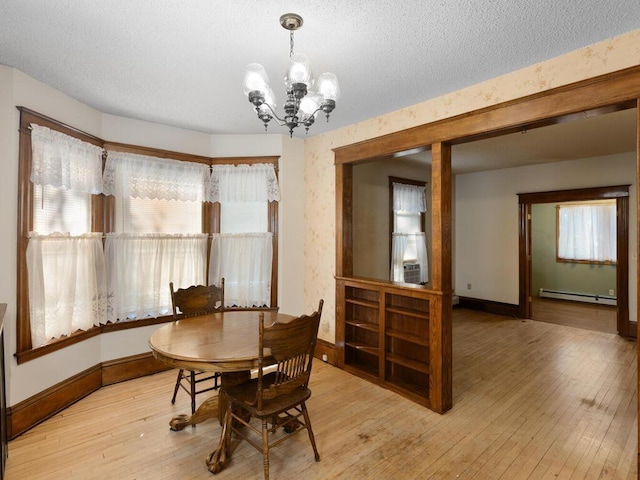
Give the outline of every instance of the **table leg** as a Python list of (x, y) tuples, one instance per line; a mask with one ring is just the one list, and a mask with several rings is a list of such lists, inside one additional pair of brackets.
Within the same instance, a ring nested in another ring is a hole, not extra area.
[(228, 426), (226, 421), (223, 420), (219, 443), (216, 449), (207, 457), (206, 464), (210, 472), (214, 474), (218, 473), (224, 469), (228, 464), (231, 458), (230, 439), (230, 431), (228, 432)]
[[(224, 395), (219, 396), (218, 409), (219, 420), (222, 426), (218, 445), (214, 451), (209, 455), (206, 461), (207, 466), (210, 472), (215, 474), (218, 473), (226, 467), (231, 459), (231, 451), (230, 447), (231, 433), (224, 418), (227, 412), (227, 402)], [(227, 374), (222, 374), (222, 385), (221, 390), (226, 386), (234, 385), (248, 381), (250, 378), (250, 372), (235, 372)]]
[(191, 416), (184, 414), (178, 415), (172, 418), (169, 424), (172, 431), (180, 431), (190, 425), (195, 425), (211, 418), (215, 418), (218, 414), (219, 403), (218, 396), (213, 396), (206, 399)]
[[(169, 424), (172, 431), (180, 431), (190, 425), (195, 425), (217, 416), (221, 425), (223, 424), (223, 417), (226, 410), (226, 401), (218, 395), (207, 398), (191, 416), (184, 414), (178, 415), (172, 418)], [(225, 385), (233, 385), (245, 382), (250, 379), (250, 371), (243, 371), (241, 372), (235, 372), (223, 373), (221, 376), (221, 389)]]

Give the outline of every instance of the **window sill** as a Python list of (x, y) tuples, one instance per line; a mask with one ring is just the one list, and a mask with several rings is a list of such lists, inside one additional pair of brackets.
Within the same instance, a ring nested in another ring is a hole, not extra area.
[(42, 346), (14, 354), (18, 364), (22, 364), (80, 342), (103, 333), (107, 333), (152, 325), (155, 325), (169, 322), (173, 320), (173, 316), (165, 316), (161, 317), (144, 319), (133, 321), (110, 323), (84, 331), (77, 332), (67, 337), (53, 340)]

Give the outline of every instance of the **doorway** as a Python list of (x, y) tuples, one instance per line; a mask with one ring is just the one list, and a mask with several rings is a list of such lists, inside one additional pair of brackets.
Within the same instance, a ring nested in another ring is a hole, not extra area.
[(519, 262), (520, 268), (519, 307), (521, 318), (533, 318), (533, 297), (532, 293), (533, 275), (532, 255), (533, 251), (533, 205), (540, 204), (571, 202), (581, 202), (608, 199), (616, 199), (616, 238), (617, 266), (615, 276), (615, 289), (617, 293), (616, 318), (616, 329), (619, 335), (626, 337), (636, 335), (631, 330), (629, 319), (628, 294), (628, 278), (629, 260), (628, 255), (629, 243), (629, 185), (545, 192), (519, 194)]

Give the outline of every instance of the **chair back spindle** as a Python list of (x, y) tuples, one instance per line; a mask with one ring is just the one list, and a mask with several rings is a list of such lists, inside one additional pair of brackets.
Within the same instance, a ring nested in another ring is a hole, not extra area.
[[(318, 310), (310, 315), (303, 315), (288, 323), (276, 323), (269, 326), (265, 326), (264, 313), (260, 313), (259, 345), (257, 404), (260, 410), (263, 400), (268, 400), (285, 395), (289, 395), (297, 389), (306, 390), (311, 372), (312, 363), (323, 304), (321, 300)], [(264, 368), (267, 363), (267, 356), (275, 361), (275, 372), (271, 375), (269, 383), (264, 385)]]

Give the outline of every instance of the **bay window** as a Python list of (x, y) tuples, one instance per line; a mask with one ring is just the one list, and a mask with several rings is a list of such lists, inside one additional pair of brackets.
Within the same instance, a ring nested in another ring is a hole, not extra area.
[(277, 271), (273, 266), (277, 259), (277, 203), (279, 194), (276, 171), (277, 157), (211, 158), (107, 142), (19, 106), (20, 113), (20, 141), (18, 227), (18, 322), (16, 358), (21, 363), (102, 332), (158, 323), (171, 320), (170, 281), (179, 288), (195, 284), (215, 284), (224, 276), (228, 304), (240, 307), (275, 307), (277, 303)]

